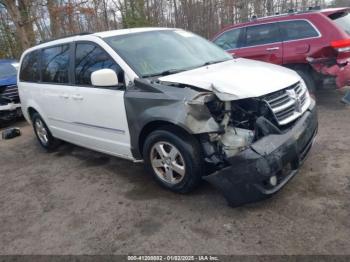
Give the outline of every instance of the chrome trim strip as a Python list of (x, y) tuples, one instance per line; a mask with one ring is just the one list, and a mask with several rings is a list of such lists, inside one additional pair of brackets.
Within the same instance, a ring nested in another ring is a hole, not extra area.
[[(284, 93), (287, 90), (293, 89), (294, 91), (299, 88), (301, 89), (301, 92), (297, 94), (297, 96), (301, 103), (300, 111), (297, 111), (294, 107), (291, 115), (286, 117), (287, 118), (279, 119), (281, 118), (276, 115), (279, 113), (283, 113), (284, 111), (285, 110), (278, 111), (280, 108), (286, 104), (290, 105), (284, 109), (286, 109), (294, 105), (295, 105), (295, 101), (291, 100), (290, 100), (283, 105), (282, 106), (274, 107), (271, 106), (270, 101), (263, 98), (263, 100), (267, 105), (268, 107), (272, 112), (275, 119), (279, 125), (285, 125), (293, 121), (299, 117), (304, 114), (305, 110), (306, 111), (310, 104), (310, 98), (307, 94), (307, 87), (300, 82), (297, 84), (293, 85), (293, 87), (289, 87), (285, 89), (283, 89)], [(280, 95), (278, 98), (283, 97), (285, 93)], [(304, 97), (303, 101), (300, 100)], [(292, 109), (290, 109), (286, 111), (290, 111)], [(288, 97), (290, 97), (289, 94)]]
[(123, 130), (107, 127), (100, 126), (94, 125), (89, 124), (80, 122), (73, 122), (67, 121), (60, 119), (49, 117), (50, 120), (61, 122), (69, 124), (72, 124), (87, 127), (91, 128), (102, 129), (108, 131), (116, 132), (120, 134), (125, 134), (125, 130)]
[(77, 122), (72, 122), (73, 124), (89, 127), (94, 128), (107, 130), (120, 133), (123, 134), (126, 132), (123, 130), (111, 128), (109, 127), (105, 127), (94, 125), (89, 124), (85, 123)]
[(288, 20), (275, 21), (273, 22), (260, 23), (249, 25), (232, 28), (225, 31), (220, 34), (214, 39), (212, 41), (213, 43), (222, 35), (227, 32), (232, 31), (238, 29), (246, 28), (250, 27), (255, 26), (270, 24), (287, 22), (294, 21), (305, 21), (309, 23), (315, 30), (318, 34), (318, 36), (314, 37), (303, 38), (285, 41), (280, 41), (264, 44), (260, 45), (248, 46), (240, 47), (232, 49), (223, 49), (226, 51), (233, 51), (242, 49), (247, 48), (251, 48), (255, 47), (264, 46), (275, 44), (286, 43), (298, 41), (313, 39), (321, 38), (322, 36), (321, 32), (318, 29), (310, 20), (306, 19), (290, 19)]

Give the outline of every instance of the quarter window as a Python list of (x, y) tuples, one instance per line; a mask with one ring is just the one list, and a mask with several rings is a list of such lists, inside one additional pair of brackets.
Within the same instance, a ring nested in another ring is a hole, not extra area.
[(267, 44), (271, 43), (280, 42), (279, 32), (278, 28), (276, 24), (266, 24), (262, 25), (254, 26), (247, 27), (246, 36), (246, 46), (251, 46)]
[(279, 23), (283, 41), (302, 39), (308, 38), (315, 37), (319, 36), (318, 32), (315, 29), (309, 22), (300, 20), (296, 20), (292, 21), (282, 22)]
[(217, 45), (225, 50), (227, 50), (234, 49), (239, 47), (239, 42), (242, 30), (240, 29), (234, 29), (225, 32), (217, 38), (214, 42)]
[(104, 69), (108, 68), (113, 70), (117, 73), (119, 82), (124, 82), (123, 76), (123, 72), (119, 65), (100, 47), (94, 44), (86, 43), (79, 43), (76, 45), (75, 68), (75, 83), (78, 85), (86, 85), (91, 86), (91, 73), (100, 69)]
[(20, 75), (20, 79), (21, 81), (32, 82), (37, 82), (40, 80), (39, 61), (39, 56), (40, 52), (38, 51), (33, 51), (25, 56), (23, 59), (21, 67)]
[(61, 45), (63, 46), (58, 46), (50, 48), (44, 49), (42, 52), (42, 82), (57, 83), (63, 84), (69, 82), (69, 45)]

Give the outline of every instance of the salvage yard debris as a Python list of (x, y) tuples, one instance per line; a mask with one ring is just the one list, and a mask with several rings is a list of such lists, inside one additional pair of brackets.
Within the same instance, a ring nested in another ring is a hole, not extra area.
[(11, 128), (9, 128), (4, 130), (2, 133), (2, 139), (4, 140), (11, 139), (17, 137), (21, 135), (21, 132), (19, 128), (15, 127)]

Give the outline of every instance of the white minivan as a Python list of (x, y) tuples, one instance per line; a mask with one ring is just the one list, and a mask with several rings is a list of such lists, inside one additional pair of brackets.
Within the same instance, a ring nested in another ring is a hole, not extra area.
[(178, 29), (156, 28), (139, 28), (78, 35), (43, 43), (25, 51), (21, 58), (18, 84), (24, 117), (32, 124), (39, 143), (47, 150), (54, 150), (61, 140), (94, 150), (134, 161), (144, 161), (147, 169), (161, 185), (173, 191), (183, 193), (191, 191), (204, 179), (222, 191), (229, 203), (234, 206), (266, 198), (277, 192), (295, 175), (310, 149), (317, 131), (318, 122), (314, 100), (310, 97), (304, 82), (294, 71), (275, 65), (239, 58), (234, 58), (210, 42), (192, 33)]

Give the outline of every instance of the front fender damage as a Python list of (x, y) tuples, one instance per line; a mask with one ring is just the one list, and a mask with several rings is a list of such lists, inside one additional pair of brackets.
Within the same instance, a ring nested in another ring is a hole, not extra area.
[(220, 127), (213, 117), (205, 104), (210, 99), (212, 99), (211, 94), (195, 88), (170, 86), (147, 80), (141, 79), (136, 79), (134, 85), (129, 86), (124, 97), (127, 114), (130, 133), (131, 145), (132, 153), (137, 160), (142, 158), (139, 148), (140, 135), (144, 127), (153, 122), (161, 121), (174, 124), (182, 128), (191, 134), (195, 134), (218, 132)]

